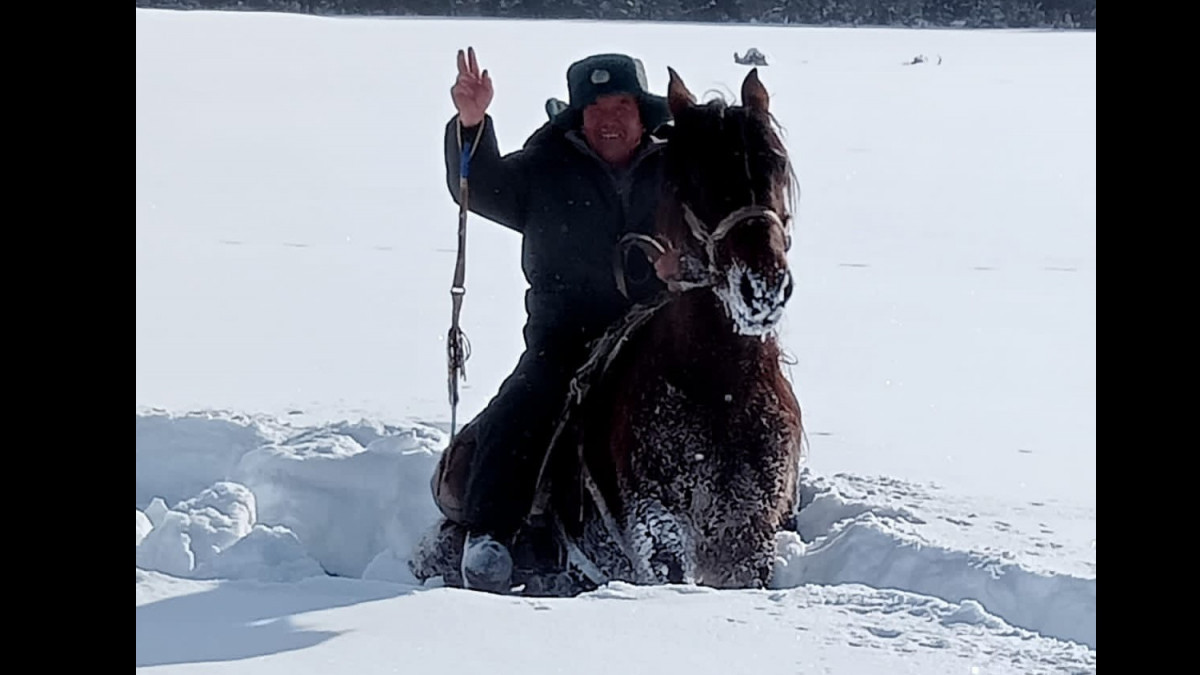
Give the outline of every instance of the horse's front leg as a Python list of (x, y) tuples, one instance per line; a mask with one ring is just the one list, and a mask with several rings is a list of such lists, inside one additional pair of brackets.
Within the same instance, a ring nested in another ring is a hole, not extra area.
[(643, 497), (635, 501), (628, 520), (627, 529), (634, 559), (632, 561), (639, 583), (648, 584), (680, 583), (695, 584), (695, 562), (692, 538), (684, 521), (667, 509), (659, 500), (652, 497)]
[(774, 568), (776, 549), (774, 530), (760, 522), (746, 527), (743, 535), (747, 540), (737, 548), (745, 552), (732, 562), (730, 576), (719, 586), (728, 588), (751, 589), (759, 589), (768, 588)]

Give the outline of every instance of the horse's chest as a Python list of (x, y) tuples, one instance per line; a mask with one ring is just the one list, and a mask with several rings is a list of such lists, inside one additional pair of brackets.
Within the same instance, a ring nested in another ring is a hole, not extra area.
[(778, 434), (755, 410), (736, 406), (720, 397), (715, 400), (698, 400), (665, 381), (647, 392), (643, 399), (646, 403), (635, 411), (633, 428), (637, 429), (630, 469), (643, 485), (658, 485), (666, 494), (659, 496), (670, 501), (683, 502), (702, 510), (729, 496), (756, 491), (761, 480), (772, 468), (772, 457), (777, 456)]

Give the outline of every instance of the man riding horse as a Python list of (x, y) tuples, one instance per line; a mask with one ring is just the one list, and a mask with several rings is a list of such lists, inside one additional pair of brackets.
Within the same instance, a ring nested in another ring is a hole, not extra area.
[(642, 62), (621, 54), (598, 54), (572, 64), (567, 72), (569, 105), (530, 136), (522, 149), (502, 156), (488, 108), (494, 95), (489, 71), (480, 71), (473, 48), (457, 52), (458, 74), (451, 93), (457, 112), (445, 128), (446, 180), (451, 194), (457, 203), (462, 142), (472, 141), (469, 163), (470, 211), (522, 234), (522, 268), (529, 287), (526, 293), (525, 352), (488, 406), (461, 431), (444, 455), (432, 482), (435, 499), (446, 518), (466, 528), (462, 571), (464, 587), (499, 592), (508, 591), (513, 568), (510, 545), (532, 505), (540, 468), (574, 374), (587, 355), (587, 347), (636, 302), (660, 291), (672, 273), (673, 257), (664, 256), (655, 268), (637, 255), (626, 260), (625, 289), (619, 289), (613, 273), (613, 249), (626, 233), (652, 234), (661, 185), (663, 140), (652, 133), (670, 118), (665, 98), (649, 94)]

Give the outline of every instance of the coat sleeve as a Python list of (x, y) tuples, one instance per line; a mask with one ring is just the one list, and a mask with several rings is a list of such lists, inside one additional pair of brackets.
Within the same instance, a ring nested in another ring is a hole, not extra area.
[[(518, 232), (524, 232), (523, 206), (528, 182), (523, 149), (501, 157), (491, 116), (486, 114), (481, 135), (479, 126), (461, 129), (461, 143), (474, 143), (469, 161), (468, 181), (469, 191), (468, 201), (470, 211)], [(445, 157), (447, 186), (455, 203), (461, 205), (459, 184), (461, 155), (459, 122), (456, 114), (448, 123), (445, 132)]]

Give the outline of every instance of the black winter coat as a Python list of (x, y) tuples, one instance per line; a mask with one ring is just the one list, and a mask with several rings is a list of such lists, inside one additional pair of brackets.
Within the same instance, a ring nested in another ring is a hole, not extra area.
[[(469, 163), (469, 205), (472, 212), (523, 234), (522, 269), (529, 285), (525, 300), (527, 319), (524, 332), (527, 347), (577, 346), (598, 336), (631, 305), (617, 290), (613, 269), (613, 252), (618, 239), (627, 232), (652, 233), (661, 184), (663, 147), (665, 142), (647, 135), (638, 153), (625, 170), (615, 170), (588, 147), (582, 133), (567, 126), (568, 115), (561, 115), (532, 134), (522, 149), (501, 157), (490, 115)], [(626, 258), (626, 281), (633, 301), (644, 299), (664, 287), (639, 251), (633, 249)], [(458, 204), (460, 153), (457, 116), (451, 119), (445, 129), (445, 154), (447, 187)], [(475, 139), (478, 126), (461, 130), (464, 143)]]

